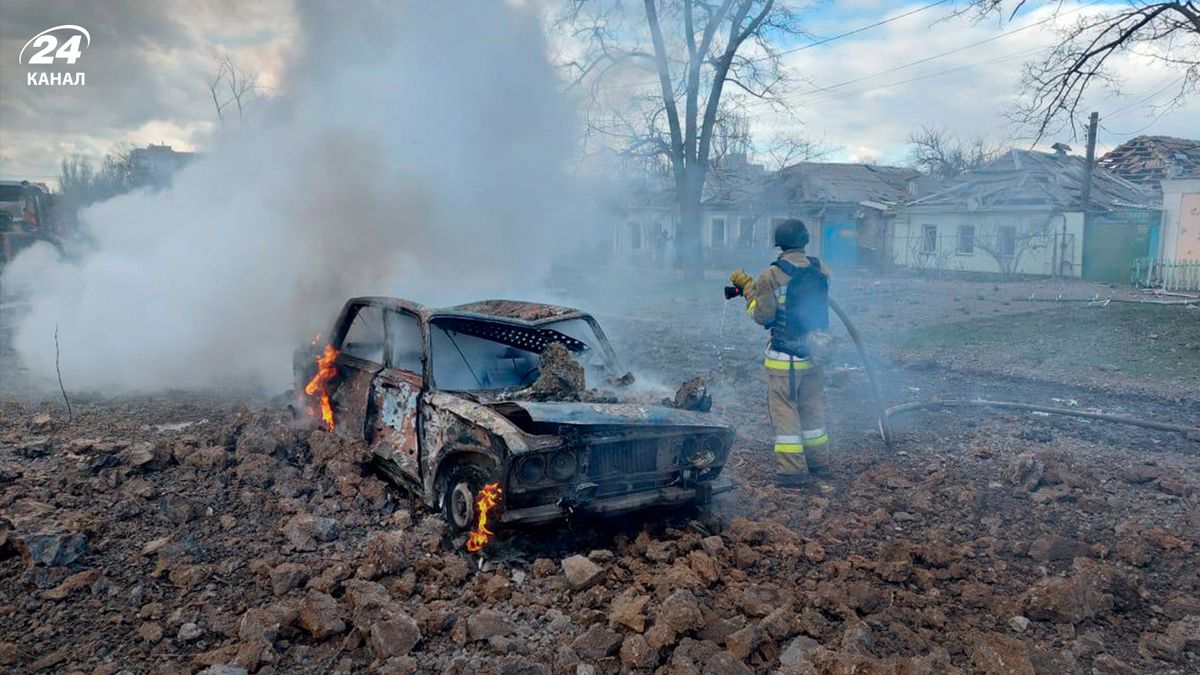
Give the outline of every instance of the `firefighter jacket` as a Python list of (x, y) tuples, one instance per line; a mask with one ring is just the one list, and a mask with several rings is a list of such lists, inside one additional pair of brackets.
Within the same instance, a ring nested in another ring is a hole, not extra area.
[[(755, 281), (752, 295), (748, 299), (747, 311), (756, 323), (769, 329), (775, 321), (777, 314), (784, 306), (790, 277), (776, 265), (770, 265)], [(811, 366), (808, 360), (771, 349), (769, 341), (764, 364), (768, 370), (775, 369), (805, 369)], [(780, 253), (779, 258), (797, 267), (806, 267), (811, 264), (804, 249), (788, 249)], [(822, 263), (822, 272), (828, 276), (827, 267)]]

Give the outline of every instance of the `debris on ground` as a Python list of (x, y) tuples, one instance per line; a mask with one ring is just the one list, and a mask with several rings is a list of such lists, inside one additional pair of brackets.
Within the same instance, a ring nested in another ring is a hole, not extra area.
[(712, 397), (708, 390), (706, 382), (702, 376), (696, 376), (684, 382), (676, 392), (673, 399), (664, 400), (664, 405), (686, 410), (705, 412), (711, 411), (712, 405)]
[(548, 345), (540, 355), (539, 368), (539, 375), (529, 389), (530, 397), (536, 400), (578, 401), (586, 391), (584, 368), (573, 358), (570, 352), (563, 344), (556, 342)]

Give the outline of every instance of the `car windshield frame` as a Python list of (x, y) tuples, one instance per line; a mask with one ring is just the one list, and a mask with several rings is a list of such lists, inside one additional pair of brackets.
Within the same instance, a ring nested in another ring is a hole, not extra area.
[[(477, 317), (457, 315), (442, 315), (429, 318), (429, 378), (431, 388), (450, 391), (494, 392), (519, 390), (530, 385), (535, 378), (536, 364), (532, 363), (532, 356), (540, 357), (541, 351), (552, 342), (561, 342), (584, 367), (589, 387), (603, 377), (610, 376), (616, 369), (615, 355), (602, 331), (591, 316), (578, 315), (537, 322), (523, 322), (494, 317)], [(511, 359), (512, 370), (500, 366), (497, 362)]]

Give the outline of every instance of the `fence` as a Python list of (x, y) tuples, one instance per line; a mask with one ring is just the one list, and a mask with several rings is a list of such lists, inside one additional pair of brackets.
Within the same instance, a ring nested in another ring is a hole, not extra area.
[(1131, 274), (1131, 283), (1136, 286), (1147, 287), (1159, 287), (1169, 291), (1200, 291), (1200, 260), (1162, 261), (1147, 258), (1135, 259)]

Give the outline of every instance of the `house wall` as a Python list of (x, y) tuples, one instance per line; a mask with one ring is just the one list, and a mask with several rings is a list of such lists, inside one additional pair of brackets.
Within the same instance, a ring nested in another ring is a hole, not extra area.
[[(1006, 232), (1012, 232), (1013, 247), (1019, 254), (1014, 273), (1041, 275), (1053, 275), (1063, 236), (1064, 224), (1066, 229), (1065, 271), (1072, 276), (1080, 276), (1082, 268), (1081, 259), (1083, 231), (1083, 214), (1079, 212), (1060, 213), (1021, 211), (970, 211), (929, 213), (901, 210), (897, 215), (892, 226), (890, 255), (895, 264), (916, 269), (991, 273), (1004, 272), (996, 256), (1004, 253), (998, 249)], [(936, 228), (933, 250), (929, 251), (927, 227)], [(960, 226), (974, 228), (962, 232), (960, 241)]]
[(1162, 260), (1172, 261), (1183, 260), (1200, 260), (1200, 179), (1167, 179), (1162, 181), (1163, 197), (1163, 207), (1160, 246), (1157, 256)]

